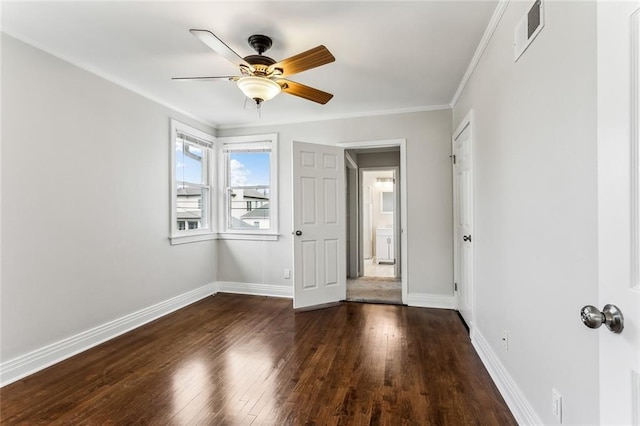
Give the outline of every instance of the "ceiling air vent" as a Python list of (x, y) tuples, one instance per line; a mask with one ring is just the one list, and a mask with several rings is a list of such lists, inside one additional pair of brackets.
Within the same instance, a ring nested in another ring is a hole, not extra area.
[(535, 38), (544, 26), (544, 22), (543, 5), (542, 0), (536, 0), (525, 16), (520, 20), (515, 30), (514, 55), (514, 60), (517, 61)]

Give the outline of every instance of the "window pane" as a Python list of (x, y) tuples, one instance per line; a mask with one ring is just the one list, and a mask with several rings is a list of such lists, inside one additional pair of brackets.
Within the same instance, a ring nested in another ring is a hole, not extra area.
[(204, 229), (209, 227), (208, 221), (209, 189), (196, 187), (183, 184), (177, 184), (176, 214), (177, 226), (179, 230), (190, 229)]
[(229, 152), (229, 186), (233, 187), (244, 186), (249, 186), (270, 185), (270, 152)]
[(207, 184), (206, 153), (202, 147), (185, 142), (181, 139), (176, 139), (176, 181)]
[(256, 230), (266, 230), (270, 229), (269, 188), (247, 188), (239, 189), (230, 189), (228, 193), (229, 197), (229, 219), (228, 228), (233, 229)]

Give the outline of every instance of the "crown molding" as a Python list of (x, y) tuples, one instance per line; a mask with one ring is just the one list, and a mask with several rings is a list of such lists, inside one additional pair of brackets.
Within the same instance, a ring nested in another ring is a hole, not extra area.
[(312, 119), (288, 120), (277, 120), (260, 122), (242, 123), (223, 125), (218, 125), (215, 129), (223, 130), (236, 129), (240, 129), (278, 125), (298, 124), (303, 123), (309, 123), (334, 120), (380, 116), (412, 113), (445, 110), (450, 110), (451, 106), (447, 103), (442, 105), (437, 105), (387, 110), (368, 112), (352, 113), (338, 114), (320, 117)]
[(474, 54), (460, 83), (450, 103), (450, 108), (453, 109), (471, 77), (481, 58), (493, 35), (503, 15), (510, 0), (499, 0), (498, 4)]

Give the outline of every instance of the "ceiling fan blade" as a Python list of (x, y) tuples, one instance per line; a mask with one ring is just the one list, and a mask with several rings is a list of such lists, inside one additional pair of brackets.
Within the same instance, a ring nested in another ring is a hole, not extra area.
[(211, 77), (173, 77), (172, 80), (179, 81), (230, 81), (239, 79), (242, 76), (213, 76)]
[(315, 102), (325, 105), (334, 95), (296, 82), (284, 79), (282, 79), (277, 81), (282, 88), (283, 92), (309, 100)]
[(192, 34), (213, 50), (234, 64), (239, 67), (246, 67), (253, 72), (254, 70), (253, 66), (246, 61), (210, 31), (198, 29), (189, 29), (190, 33)]
[(281, 77), (285, 77), (288, 76), (330, 63), (335, 61), (335, 58), (325, 46), (321, 45), (314, 48), (291, 57), (278, 62), (268, 67), (268, 72), (272, 72), (276, 69), (281, 69), (282, 71)]

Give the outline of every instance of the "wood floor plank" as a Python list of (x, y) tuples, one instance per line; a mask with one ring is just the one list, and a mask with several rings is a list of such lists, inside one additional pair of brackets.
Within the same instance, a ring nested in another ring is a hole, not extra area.
[(466, 331), (454, 311), (352, 303), (317, 311), (293, 312), (290, 300), (219, 293), (17, 382), (0, 389), (0, 424), (124, 424), (331, 425), (512, 425), (516, 423), (471, 345)]

